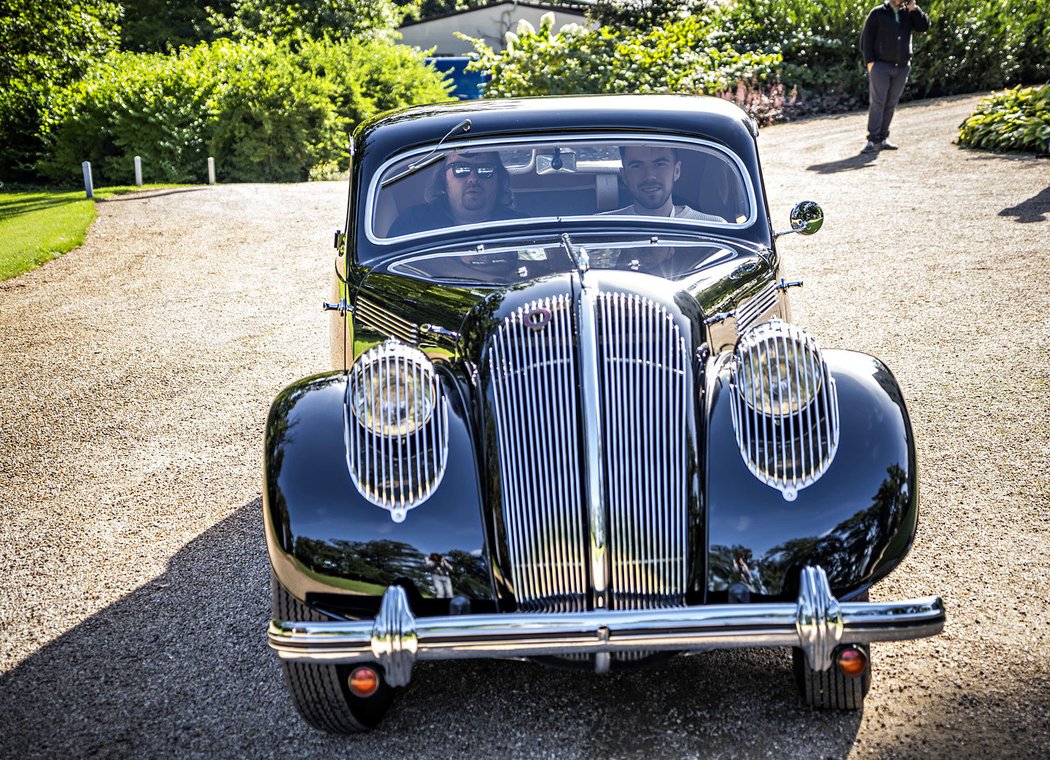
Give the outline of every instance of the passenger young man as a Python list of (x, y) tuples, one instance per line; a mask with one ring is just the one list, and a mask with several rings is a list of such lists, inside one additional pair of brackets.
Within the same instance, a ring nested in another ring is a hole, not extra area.
[(700, 212), (684, 204), (676, 205), (672, 201), (673, 185), (681, 176), (681, 163), (674, 149), (662, 146), (631, 145), (621, 148), (621, 176), (633, 199), (633, 203), (624, 208), (604, 213), (620, 215), (646, 215), (721, 222), (726, 221), (720, 217)]
[(861, 152), (872, 153), (882, 150), (896, 150), (898, 146), (888, 140), (890, 123), (908, 77), (912, 52), (912, 32), (926, 32), (930, 26), (930, 19), (916, 4), (915, 0), (887, 0), (869, 13), (861, 33), (860, 46), (869, 81), (869, 107), (867, 127), (867, 142)]

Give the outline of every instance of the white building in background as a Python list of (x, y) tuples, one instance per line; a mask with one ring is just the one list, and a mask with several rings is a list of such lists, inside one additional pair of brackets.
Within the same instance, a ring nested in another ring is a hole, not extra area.
[(456, 36), (456, 32), (475, 38), (481, 38), (497, 52), (504, 48), (506, 31), (516, 31), (519, 20), (526, 20), (536, 28), (540, 27), (540, 19), (546, 13), (554, 12), (555, 18), (555, 31), (568, 24), (587, 25), (586, 8), (594, 0), (569, 0), (565, 3), (553, 4), (510, 0), (403, 25), (399, 30), (402, 35), (401, 43), (427, 50), (434, 49), (431, 56), (464, 56), (473, 52), (472, 44)]

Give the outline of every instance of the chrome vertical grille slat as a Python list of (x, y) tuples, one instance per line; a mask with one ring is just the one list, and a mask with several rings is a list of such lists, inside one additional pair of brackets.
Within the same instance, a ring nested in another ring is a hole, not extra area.
[(687, 342), (670, 313), (657, 303), (635, 296), (598, 292), (596, 304), (600, 409), (582, 411), (577, 389), (580, 355), (574, 342), (573, 304), (568, 295), (531, 302), (512, 312), (494, 331), (487, 358), (491, 380), (502, 514), (511, 582), (520, 609), (531, 611), (569, 611), (587, 609), (589, 536), (584, 492), (580, 427), (583, 414), (601, 414), (605, 503), (608, 510), (609, 602), (613, 609), (640, 609), (684, 604), (687, 583), (688, 521), (688, 425), (691, 391)]
[(603, 413), (606, 431), (605, 461), (609, 518), (609, 551), (613, 577), (610, 606), (614, 609), (636, 609), (683, 605), (687, 579), (688, 487), (686, 457), (689, 355), (685, 339), (673, 318), (661, 305), (634, 295), (604, 293), (599, 296), (599, 322), (602, 332), (602, 354)]
[[(570, 297), (562, 296), (531, 303), (515, 311), (496, 330), (489, 353), (501, 484), (503, 522), (510, 553), (511, 579), (520, 609), (534, 611), (581, 611), (587, 607), (586, 533), (579, 476), (581, 470), (575, 390), (576, 361)], [(535, 314), (549, 314), (549, 320), (538, 330), (531, 322)]]

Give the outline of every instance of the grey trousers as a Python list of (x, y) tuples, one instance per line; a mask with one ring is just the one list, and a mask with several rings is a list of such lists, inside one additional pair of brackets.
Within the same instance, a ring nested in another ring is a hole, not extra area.
[(890, 125), (897, 104), (905, 86), (910, 69), (910, 64), (896, 64), (881, 62), (875, 62), (869, 74), (869, 107), (867, 128), (868, 132), (867, 139), (873, 142), (878, 143), (888, 138)]

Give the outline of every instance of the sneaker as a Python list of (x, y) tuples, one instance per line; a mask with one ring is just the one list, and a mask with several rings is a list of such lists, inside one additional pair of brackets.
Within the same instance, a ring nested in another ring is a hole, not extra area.
[(885, 150), (896, 150), (900, 147), (896, 144), (892, 143), (888, 140), (883, 140), (880, 145), (880, 149)]
[(873, 153), (879, 151), (879, 146), (875, 143), (869, 140), (861, 151), (861, 153)]

